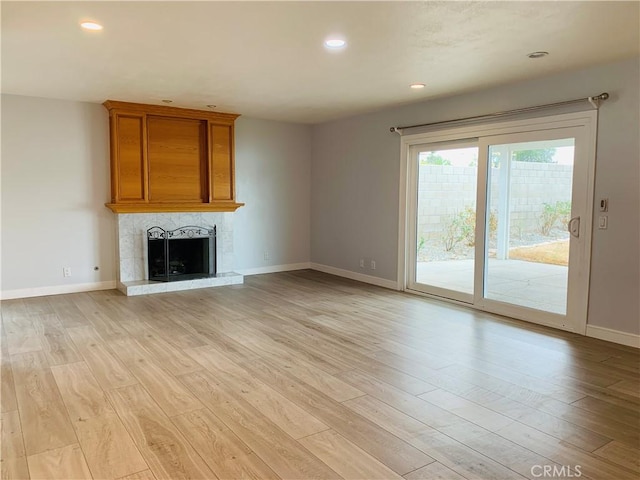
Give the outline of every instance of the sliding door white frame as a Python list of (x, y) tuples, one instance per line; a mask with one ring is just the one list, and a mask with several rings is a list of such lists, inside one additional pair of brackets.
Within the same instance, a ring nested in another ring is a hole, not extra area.
[[(410, 216), (415, 214), (410, 207), (412, 200), (411, 172), (413, 159), (411, 155), (412, 145), (427, 144), (445, 142), (453, 142), (502, 135), (549, 130), (572, 127), (581, 127), (584, 133), (586, 180), (586, 189), (579, 193), (585, 206), (581, 232), (585, 236), (581, 257), (582, 265), (577, 287), (585, 313), (574, 322), (564, 325), (547, 321), (543, 318), (535, 322), (576, 332), (582, 334), (586, 333), (586, 308), (588, 301), (592, 230), (596, 143), (597, 131), (597, 110), (550, 116), (514, 121), (487, 123), (479, 125), (455, 127), (436, 131), (402, 136), (401, 147), (398, 247), (398, 273), (397, 284), (399, 290), (406, 291), (409, 283), (409, 273), (413, 271), (408, 262), (413, 256), (414, 240), (407, 232)], [(491, 302), (480, 302), (471, 307), (481, 310), (507, 314), (512, 310), (496, 312)], [(515, 309), (511, 315), (518, 319)], [(481, 173), (479, 167), (479, 177), (487, 172)], [(476, 240), (484, 243), (484, 238)]]

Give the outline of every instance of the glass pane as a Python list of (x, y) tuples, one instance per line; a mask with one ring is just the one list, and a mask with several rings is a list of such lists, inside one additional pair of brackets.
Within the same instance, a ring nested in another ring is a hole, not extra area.
[(495, 145), (489, 147), (488, 211), (486, 238), (486, 270), (484, 294), (486, 298), (560, 314), (566, 314), (569, 247), (569, 235), (567, 225), (571, 215), (571, 200), (575, 142), (573, 138), (559, 140)]
[(419, 166), (417, 224), (417, 249), (416, 282), (441, 288), (473, 294), (476, 196), (478, 147), (463, 148), (420, 152), (417, 159)]

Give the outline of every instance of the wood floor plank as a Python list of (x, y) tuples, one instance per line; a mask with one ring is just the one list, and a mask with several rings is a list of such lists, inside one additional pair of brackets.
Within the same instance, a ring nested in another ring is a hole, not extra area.
[(434, 462), (403, 476), (407, 480), (464, 480), (465, 478), (439, 462)]
[(478, 385), (469, 384), (460, 379), (451, 377), (450, 379), (431, 377), (432, 382), (436, 383), (451, 394), (478, 404), (507, 417), (538, 429), (590, 452), (609, 442), (610, 438), (577, 424), (570, 422), (560, 417), (564, 412), (572, 409), (577, 410), (569, 405), (550, 398), (534, 394), (528, 395), (518, 387), (510, 388), (493, 388), (492, 384), (486, 385), (492, 389), (484, 388)]
[(279, 479), (278, 475), (244, 443), (219, 419), (208, 408), (173, 417), (173, 421), (220, 480), (248, 479)]
[(102, 343), (105, 341), (92, 325), (85, 325), (83, 326), (65, 328), (66, 332), (72, 339), (77, 349), (86, 348), (96, 343)]
[(608, 386), (607, 388), (612, 390), (630, 395), (636, 397), (640, 397), (640, 384), (636, 381), (622, 380)]
[(620, 422), (640, 428), (640, 409), (632, 408), (627, 408), (590, 396), (586, 396), (570, 405), (591, 412), (600, 418), (606, 418), (616, 422)]
[(639, 442), (637, 422), (624, 423), (610, 418), (606, 419), (568, 403), (560, 401), (554, 398), (476, 371), (474, 375), (462, 375), (450, 378), (431, 376), (429, 380), (445, 389), (464, 398), (477, 402), (528, 425), (548, 433), (588, 451), (598, 448), (611, 439), (616, 439), (633, 445)]
[(281, 342), (289, 344), (292, 348), (318, 356), (324, 360), (337, 362), (345, 366), (338, 370), (343, 372), (358, 368), (377, 376), (411, 394), (416, 395), (430, 391), (436, 388), (423, 380), (378, 362), (364, 355), (340, 349), (336, 346), (326, 345), (315, 341), (309, 344), (310, 334), (289, 329), (287, 335), (271, 330), (269, 335)]
[(292, 437), (298, 439), (328, 429), (328, 426), (264, 383), (256, 380), (244, 369), (233, 363), (213, 347), (202, 347), (193, 349), (187, 351), (193, 358), (215, 375), (228, 386), (228, 390), (232, 395), (245, 400)]
[(102, 389), (99, 385), (85, 362), (79, 362), (71, 364), (55, 366), (51, 367), (52, 373), (70, 416), (74, 420), (90, 418), (113, 412)]
[(156, 478), (150, 470), (147, 470), (140, 472), (129, 475), (125, 477), (121, 477), (121, 478), (117, 480), (156, 480)]
[(81, 446), (90, 470), (95, 478), (104, 479), (114, 479), (149, 468), (144, 460), (118, 416), (114, 412), (101, 415), (76, 421), (74, 425)]
[(151, 357), (135, 339), (120, 339), (109, 343), (111, 347), (137, 379), (145, 388), (168, 416), (172, 416), (203, 408), (203, 406), (175, 377), (166, 371), (157, 363)]
[(52, 367), (52, 371), (60, 390), (63, 399), (70, 414), (75, 431), (89, 467), (94, 477), (113, 479), (143, 470), (148, 468), (126, 430), (109, 403), (104, 393), (84, 362)]
[(49, 300), (50, 298), (54, 299), (59, 296), (45, 297), (33, 297), (28, 299), (24, 304), (25, 305), (27, 314), (30, 315), (49, 314), (54, 313), (53, 309)]
[(2, 414), (0, 423), (1, 427), (0, 444), (1, 451), (0, 456), (0, 478), (3, 480), (21, 480), (28, 479), (29, 475), (26, 458), (19, 415), (17, 410)]
[[(342, 314), (335, 316), (324, 314), (307, 318), (309, 321), (337, 331), (346, 336), (352, 341), (358, 342), (362, 346), (371, 350), (376, 351), (380, 349), (379, 345), (384, 333), (390, 331), (389, 327), (373, 330), (370, 325), (365, 326), (360, 323), (357, 317), (347, 314)], [(331, 309), (335, 304), (327, 306)]]
[(85, 325), (88, 323), (85, 316), (77, 307), (70, 296), (66, 295), (56, 295), (54, 296), (46, 297), (52, 311), (58, 316), (64, 327), (75, 327)]
[(11, 355), (42, 350), (42, 346), (41, 341), (33, 325), (32, 318), (28, 316), (26, 317), (16, 317), (8, 319), (3, 319), (4, 333), (6, 337), (8, 352)]
[(365, 392), (370, 396), (388, 404), (406, 414), (433, 428), (438, 428), (467, 423), (463, 418), (437, 406), (429, 403), (418, 397), (409, 394), (391, 385), (381, 381), (375, 377), (356, 370), (339, 375), (341, 378)]
[[(579, 425), (565, 420), (560, 416), (568, 406), (563, 405), (561, 409), (553, 410), (550, 404), (545, 410), (543, 410), (503, 397), (492, 395), (477, 388), (471, 393), (462, 393), (462, 397), (480, 404), (517, 421), (546, 433), (586, 451), (592, 451), (610, 442), (611, 438)], [(555, 415), (551, 415), (548, 411), (553, 411)], [(592, 425), (595, 419), (591, 421)]]
[(319, 419), (324, 423), (377, 459), (400, 475), (410, 472), (434, 460), (413, 447), (391, 435), (373, 422), (368, 421), (359, 415), (355, 415), (346, 407), (308, 385), (279, 370), (267, 362), (261, 361), (256, 361), (242, 365), (247, 370)]
[(165, 479), (217, 478), (193, 448), (141, 385), (133, 385), (117, 389), (107, 391), (108, 398), (121, 419), (152, 472), (158, 480)]
[(362, 392), (312, 364), (299, 356), (295, 356), (283, 349), (273, 340), (269, 336), (246, 327), (240, 327), (238, 332), (226, 332), (227, 336), (243, 344), (264, 358), (272, 358), (292, 375), (320, 390), (338, 402), (364, 395)]
[(109, 340), (128, 335), (127, 331), (119, 325), (117, 320), (108, 316), (106, 312), (102, 310), (102, 305), (89, 295), (83, 294), (72, 294), (67, 296), (87, 319), (89, 323), (100, 335), (105, 340)]
[(608, 444), (593, 452), (597, 456), (604, 458), (634, 471), (640, 475), (640, 448), (634, 448), (619, 442), (613, 441)]
[(341, 355), (337, 355), (335, 350), (330, 353), (319, 348), (315, 345), (305, 343), (308, 338), (306, 334), (294, 331), (294, 329), (288, 330), (286, 336), (281, 329), (276, 327), (270, 322), (264, 323), (259, 327), (261, 331), (270, 336), (273, 340), (292, 352), (297, 355), (301, 355), (307, 358), (311, 363), (315, 364), (326, 371), (333, 374), (344, 371), (348, 371), (354, 367), (347, 359), (341, 358)]
[(514, 471), (524, 477), (535, 480), (537, 472), (532, 471), (532, 466), (536, 465), (562, 466), (549, 459), (483, 428), (473, 424), (469, 426), (459, 425), (442, 429), (441, 432), (464, 445)]
[(631, 470), (607, 461), (595, 455), (568, 446), (551, 436), (522, 424), (515, 422), (510, 425), (498, 431), (499, 435), (536, 453), (552, 460), (561, 465), (580, 465), (583, 474), (589, 478), (595, 479), (606, 478), (615, 478), (619, 480), (637, 479), (637, 474)]
[(28, 456), (28, 465), (30, 474), (32, 479), (71, 480), (84, 480), (92, 478), (91, 474), (85, 460), (82, 450), (78, 444), (72, 444), (67, 446)]
[[(348, 407), (379, 425), (398, 437), (410, 443), (434, 459), (463, 476), (470, 479), (503, 479), (524, 478), (513, 470), (509, 469), (498, 462), (478, 452), (458, 441), (429, 426), (373, 397), (366, 396), (344, 402)], [(461, 427), (468, 427), (473, 424), (465, 423)]]
[(18, 457), (3, 459), (0, 463), (0, 478), (3, 480), (25, 480), (30, 478), (27, 462), (27, 457)]
[(0, 406), (1, 404), (0, 412), (4, 413), (17, 410), (17, 403), (12, 369), (9, 361), (6, 360), (1, 362), (0, 367), (0, 380), (1, 384), (0, 389)]
[(402, 478), (394, 472), (333, 430), (327, 430), (304, 438), (299, 440), (303, 445), (346, 480), (373, 479), (385, 480)]
[(12, 366), (15, 376), (16, 392), (27, 456), (45, 451), (78, 443), (75, 434), (53, 376), (50, 370), (44, 353), (40, 351), (11, 356)]
[(0, 413), (4, 413), (17, 410), (17, 402), (15, 390), (15, 386), (12, 367), (4, 330), (4, 326), (0, 323)]
[(510, 418), (505, 416), (477, 404), (464, 399), (458, 396), (442, 390), (435, 390), (418, 396), (429, 403), (435, 405), (490, 431), (494, 431), (508, 425), (514, 421)]
[(3, 320), (11, 319), (17, 317), (24, 317), (29, 315), (26, 305), (26, 301), (31, 302), (31, 299), (26, 300), (26, 299), (19, 298), (17, 299), (2, 300), (0, 312)]
[(64, 329), (57, 315), (53, 314), (45, 315), (31, 316), (34, 326), (50, 365), (59, 365), (81, 361), (82, 359), (75, 346)]
[(106, 390), (135, 384), (139, 382), (132, 374), (112, 352), (102, 340), (92, 327), (76, 327), (74, 328), (68, 328), (67, 331), (101, 387)]
[(137, 339), (140, 343), (153, 357), (160, 364), (173, 375), (180, 375), (194, 372), (203, 368), (196, 362), (183, 352), (183, 350), (178, 348), (158, 335), (149, 333)]
[(0, 439), (1, 457), (2, 461), (13, 458), (25, 457), (25, 452), (19, 415), (17, 410), (11, 412), (3, 413), (1, 416), (1, 432)]
[(282, 479), (322, 479), (341, 478), (336, 473), (305, 449), (297, 442), (242, 399), (238, 401), (228, 393), (228, 388), (213, 375), (205, 371), (186, 375), (181, 377), (191, 389), (207, 406), (213, 412)]

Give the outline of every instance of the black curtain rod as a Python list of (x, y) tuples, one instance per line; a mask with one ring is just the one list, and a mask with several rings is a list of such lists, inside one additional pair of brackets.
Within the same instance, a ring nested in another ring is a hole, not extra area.
[(412, 125), (396, 127), (390, 127), (390, 132), (395, 132), (400, 134), (403, 129), (441, 125), (461, 122), (487, 119), (516, 114), (534, 111), (546, 108), (568, 105), (587, 101), (592, 104), (597, 109), (600, 101), (608, 100), (609, 94), (605, 92), (595, 96), (560, 102), (511, 110), (475, 116), (436, 122)]

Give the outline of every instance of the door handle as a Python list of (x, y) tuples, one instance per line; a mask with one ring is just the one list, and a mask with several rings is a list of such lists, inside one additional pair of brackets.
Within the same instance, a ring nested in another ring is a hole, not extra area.
[(580, 231), (580, 218), (578, 215), (577, 217), (571, 218), (571, 219), (568, 223), (568, 230), (571, 235), (577, 238), (578, 238), (580, 234), (579, 229)]

